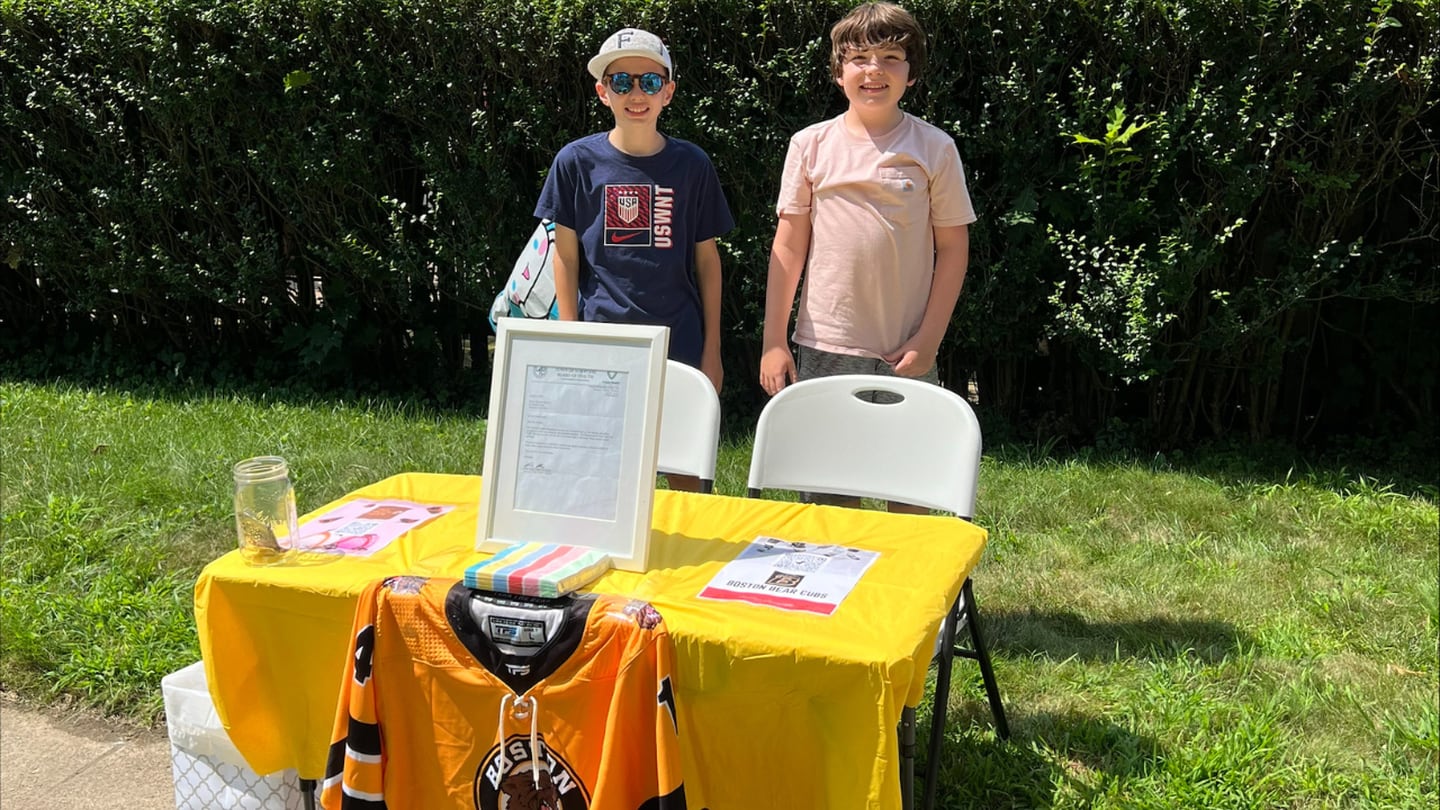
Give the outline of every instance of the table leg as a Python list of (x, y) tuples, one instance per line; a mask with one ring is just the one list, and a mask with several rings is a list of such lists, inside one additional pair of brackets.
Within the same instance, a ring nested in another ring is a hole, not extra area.
[(900, 775), (902, 799), (902, 809), (907, 810), (914, 810), (914, 785), (916, 738), (916, 710), (912, 707), (903, 707), (899, 731), (899, 748), (901, 771)]

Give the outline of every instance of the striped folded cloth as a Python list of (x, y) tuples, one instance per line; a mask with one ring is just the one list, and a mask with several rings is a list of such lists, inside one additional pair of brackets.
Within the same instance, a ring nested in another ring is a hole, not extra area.
[(500, 550), (488, 559), (468, 567), (464, 574), (464, 582), (467, 587), (494, 592), (552, 598), (565, 595), (591, 582), (611, 567), (611, 559), (603, 552), (592, 549), (559, 544), (531, 543), (516, 543)]

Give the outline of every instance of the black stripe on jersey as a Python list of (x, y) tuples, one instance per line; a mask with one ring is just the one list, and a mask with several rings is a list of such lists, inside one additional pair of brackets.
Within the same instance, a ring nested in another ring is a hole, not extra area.
[(331, 744), (328, 750), (324, 779), (328, 781), (340, 777), (343, 772), (345, 761), (346, 742), (342, 739)]
[(346, 793), (342, 793), (341, 810), (388, 810), (388, 806), (384, 800), (377, 801), (359, 798)]
[(637, 810), (686, 810), (686, 802), (683, 783), (670, 793), (659, 797), (653, 797), (642, 804)]
[(380, 731), (378, 725), (364, 722), (352, 717), (347, 717), (347, 730), (344, 742), (349, 748), (358, 754), (379, 757), (382, 752)]
[(347, 748), (363, 755), (381, 756), (380, 734), (378, 726), (359, 721), (352, 717), (347, 717), (347, 732), (345, 738), (335, 742), (328, 748), (325, 776), (327, 780), (338, 777), (343, 773), (346, 758)]

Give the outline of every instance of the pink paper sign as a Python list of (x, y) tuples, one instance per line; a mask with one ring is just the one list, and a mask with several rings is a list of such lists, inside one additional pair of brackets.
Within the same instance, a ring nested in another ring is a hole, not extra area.
[(425, 504), (405, 501), (360, 499), (346, 503), (307, 521), (299, 527), (298, 550), (338, 553), (356, 556), (369, 556), (381, 550), (401, 535), (453, 510), (455, 505)]

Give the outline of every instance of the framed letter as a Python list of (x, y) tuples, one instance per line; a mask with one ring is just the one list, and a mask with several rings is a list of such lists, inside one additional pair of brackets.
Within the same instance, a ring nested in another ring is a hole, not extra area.
[(477, 550), (491, 552), (517, 542), (555, 543), (592, 548), (608, 553), (616, 569), (645, 571), (651, 523), (660, 412), (669, 336), (667, 327), (504, 318), (498, 320), (480, 497)]

